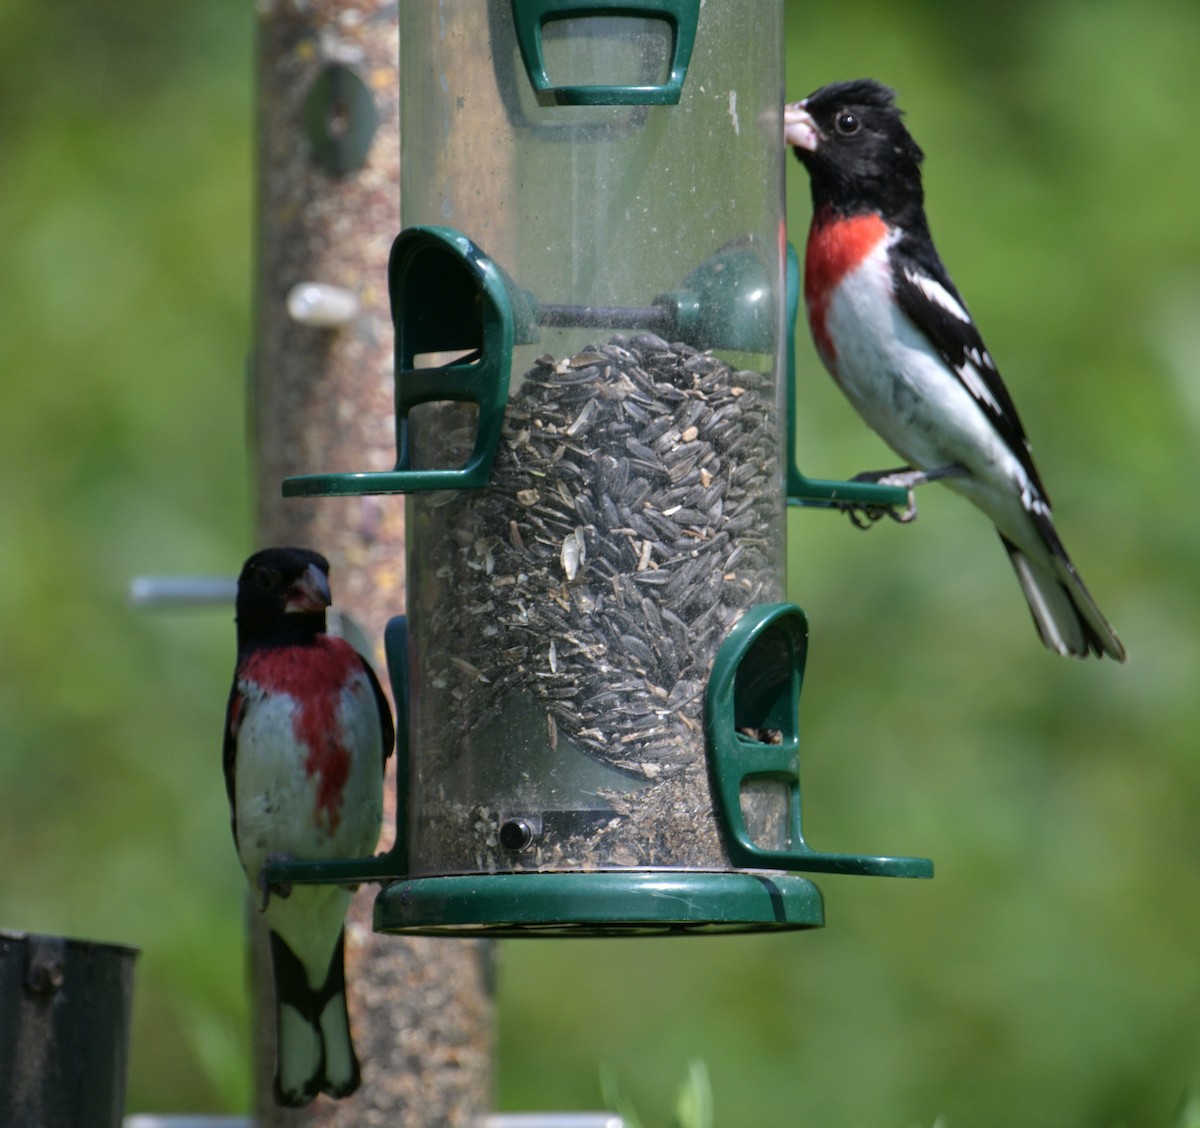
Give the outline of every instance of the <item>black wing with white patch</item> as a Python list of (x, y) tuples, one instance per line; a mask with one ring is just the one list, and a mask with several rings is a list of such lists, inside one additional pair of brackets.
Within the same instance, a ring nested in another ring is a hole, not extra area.
[(1026, 471), (1030, 481), (1047, 504), (1048, 499), (1033, 461), (1028, 440), (1015, 406), (986, 347), (963, 301), (931, 244), (926, 249), (916, 241), (903, 238), (891, 247), (890, 255), (897, 301), (901, 308), (928, 339), (974, 400), (986, 414)]

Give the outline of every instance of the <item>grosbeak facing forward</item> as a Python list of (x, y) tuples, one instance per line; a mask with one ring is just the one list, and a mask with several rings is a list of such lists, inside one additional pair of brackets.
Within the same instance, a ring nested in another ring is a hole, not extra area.
[(810, 175), (813, 215), (806, 252), (805, 297), (810, 328), (822, 361), (865, 421), (917, 471), (884, 479), (911, 485), (938, 478), (978, 506), (995, 524), (1016, 572), (1044, 644), (1060, 654), (1081, 657), (1094, 653), (1125, 661), (1125, 650), (1082, 582), (1055, 531), (1050, 506), (1015, 407), (965, 305), (936, 252), (926, 220), (920, 166), (924, 155), (903, 124), (891, 90), (870, 79), (831, 84), (784, 108), (784, 136)]
[(297, 548), (271, 548), (249, 557), (239, 578), (236, 605), (238, 653), (225, 727), (224, 770), (238, 855), (250, 886), (263, 897), (263, 914), (269, 928), (277, 1006), (276, 1100), (283, 1105), (306, 1105), (320, 1090), (336, 1098), (351, 1094), (360, 1084), (360, 1070), (351, 1039), (345, 996), (343, 924), (351, 893), (339, 885), (298, 885), (285, 894), (262, 889), (258, 878), (265, 862), (281, 858), (324, 859), (367, 856), (373, 851), (380, 831), (382, 807), (382, 768), (395, 743), (391, 711), (370, 665), (346, 641), (325, 633), (330, 595), (327, 560), (315, 552)]

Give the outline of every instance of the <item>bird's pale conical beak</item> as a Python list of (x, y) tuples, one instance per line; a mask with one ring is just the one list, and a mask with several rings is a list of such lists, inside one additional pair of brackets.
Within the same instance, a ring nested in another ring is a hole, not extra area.
[(802, 101), (785, 105), (783, 114), (784, 136), (786, 143), (796, 148), (812, 152), (816, 150), (820, 137), (820, 133), (813, 118), (804, 107)]
[(285, 606), (285, 613), (313, 613), (323, 611), (331, 605), (331, 594), (327, 577), (315, 564), (309, 564), (302, 575), (291, 587), (289, 597)]

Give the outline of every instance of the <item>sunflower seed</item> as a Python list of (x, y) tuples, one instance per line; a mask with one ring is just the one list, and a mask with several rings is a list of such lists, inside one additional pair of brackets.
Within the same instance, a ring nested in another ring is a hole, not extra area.
[[(651, 864), (722, 865), (723, 849), (710, 815), (702, 715), (704, 692), (715, 651), (746, 605), (783, 598), (775, 558), (782, 540), (782, 506), (772, 493), (778, 446), (772, 375), (733, 370), (719, 357), (647, 332), (589, 346), (561, 360), (544, 354), (513, 388), (488, 489), (410, 498), (421, 546), (410, 575), (414, 636), (421, 659), (412, 675), (422, 701), (413, 732), (425, 775), (446, 795), (446, 810), (417, 834), (434, 837), (440, 862), (464, 870), (514, 865), (495, 843), (499, 815), (492, 809), (454, 800), (463, 757), (485, 756), (484, 735), (512, 729), (514, 700), (528, 700), (550, 750), (571, 749), (641, 781), (645, 791), (611, 795), (612, 817), (589, 834), (546, 836), (521, 864), (617, 866), (626, 855)], [(696, 815), (685, 834), (671, 828), (683, 795)], [(446, 435), (462, 423), (446, 415)], [(440, 417), (431, 407), (429, 427)]]

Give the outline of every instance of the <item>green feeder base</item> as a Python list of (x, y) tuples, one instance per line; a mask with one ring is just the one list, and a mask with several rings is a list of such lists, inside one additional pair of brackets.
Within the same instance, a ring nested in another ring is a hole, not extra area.
[(816, 928), (824, 925), (823, 898), (816, 884), (791, 873), (766, 874), (740, 871), (632, 870), (622, 871), (514, 873), (423, 877), (398, 880), (382, 890), (374, 908), (374, 930), (384, 933), (474, 937), (598, 937), (738, 933)]

